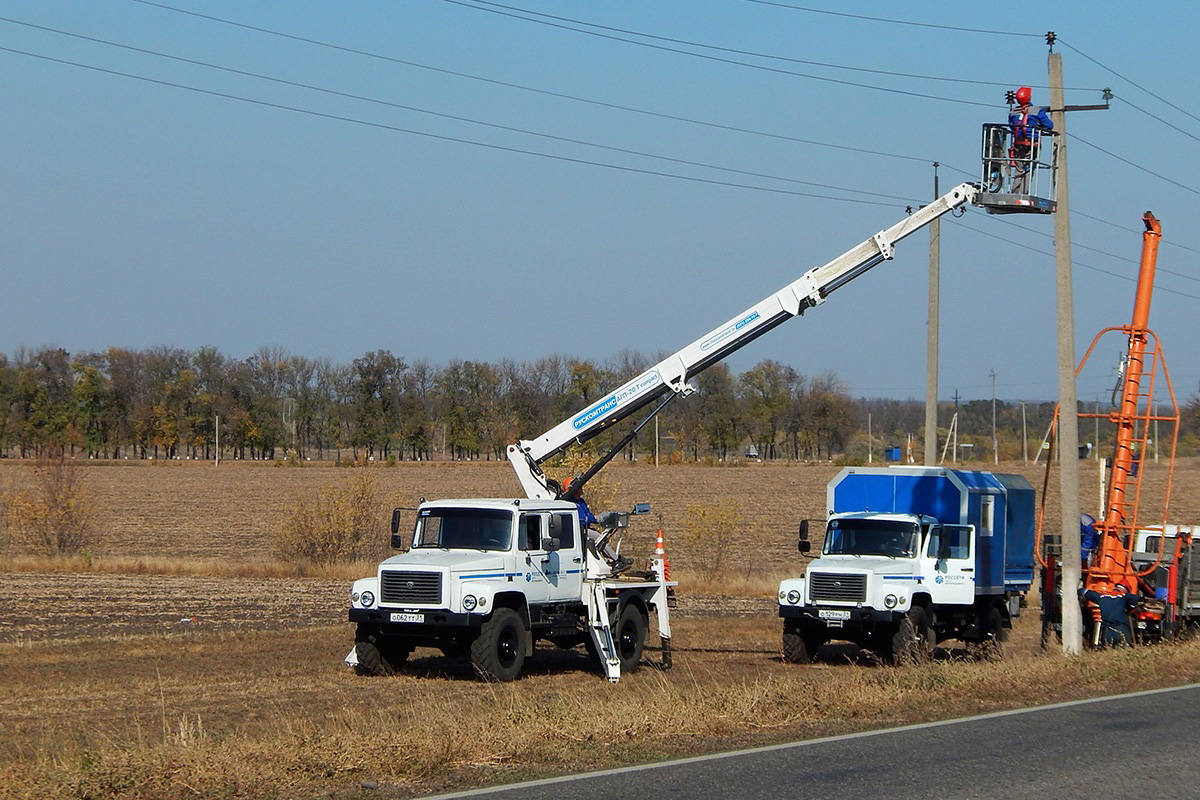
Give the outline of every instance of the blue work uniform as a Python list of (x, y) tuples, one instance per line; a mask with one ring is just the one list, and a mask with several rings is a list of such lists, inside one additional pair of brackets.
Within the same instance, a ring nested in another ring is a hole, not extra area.
[(1093, 590), (1080, 589), (1080, 599), (1094, 603), (1099, 607), (1101, 618), (1102, 643), (1111, 646), (1125, 646), (1132, 643), (1132, 634), (1129, 622), (1129, 615), (1138, 605), (1138, 596), (1131, 593), (1116, 595), (1105, 595)]

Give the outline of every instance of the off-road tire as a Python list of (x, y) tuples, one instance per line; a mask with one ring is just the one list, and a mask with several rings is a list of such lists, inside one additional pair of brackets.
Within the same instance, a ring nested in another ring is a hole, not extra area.
[(923, 607), (915, 606), (900, 620), (892, 639), (891, 653), (893, 665), (900, 666), (925, 663), (932, 657), (934, 647), (933, 632), (928, 622), (928, 615)]
[(481, 625), (480, 634), (470, 646), (471, 663), (483, 680), (505, 682), (515, 680), (521, 673), (524, 663), (529, 633), (526, 629), (520, 615), (514, 610), (507, 608), (499, 608)]
[(809, 626), (806, 633), (803, 626), (785, 625), (782, 640), (782, 655), (786, 662), (804, 664), (811, 663), (815, 658), (818, 650), (825, 640), (813, 626)]
[(813, 660), (814, 652), (809, 649), (803, 637), (797, 632), (785, 629), (782, 638), (782, 656), (786, 662), (800, 664), (808, 664)]
[(641, 661), (648, 629), (648, 620), (636, 606), (628, 603), (622, 610), (616, 626), (612, 630), (616, 653), (623, 674), (637, 669)]
[(998, 607), (992, 606), (987, 615), (985, 637), (979, 641), (966, 643), (969, 657), (975, 660), (996, 662), (1004, 659), (1004, 643), (1008, 638), (1008, 631), (1004, 626), (1004, 615)]
[(358, 662), (354, 669), (359, 676), (390, 676), (395, 674), (404, 664), (411, 652), (411, 648), (386, 643), (381, 635), (376, 630), (360, 628), (356, 633), (355, 651)]

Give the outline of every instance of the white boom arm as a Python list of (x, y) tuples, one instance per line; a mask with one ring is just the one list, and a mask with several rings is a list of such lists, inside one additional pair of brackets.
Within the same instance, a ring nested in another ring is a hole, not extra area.
[(507, 455), (529, 499), (552, 499), (555, 495), (538, 465), (572, 444), (585, 441), (669, 392), (687, 395), (695, 390), (688, 380), (780, 324), (823, 302), (830, 293), (886, 260), (892, 259), (895, 244), (948, 212), (975, 200), (978, 189), (966, 182), (826, 264), (807, 271), (800, 278), (665, 359), (601, 399), (532, 440), (522, 440), (508, 447)]

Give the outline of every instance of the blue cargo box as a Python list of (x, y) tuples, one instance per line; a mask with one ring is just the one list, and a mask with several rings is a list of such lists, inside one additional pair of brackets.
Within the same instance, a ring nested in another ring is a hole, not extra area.
[(928, 515), (948, 524), (973, 524), (977, 529), (976, 570), (976, 594), (996, 594), (1006, 591), (1024, 591), (1032, 584), (1034, 573), (1033, 553), (1035, 514), (1034, 489), (1023, 476), (981, 471), (906, 466), (882, 468), (849, 467), (842, 470), (827, 488), (828, 513), (874, 512)]

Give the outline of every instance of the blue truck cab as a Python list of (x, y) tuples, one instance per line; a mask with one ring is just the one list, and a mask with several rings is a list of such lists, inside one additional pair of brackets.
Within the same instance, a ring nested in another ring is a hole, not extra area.
[[(1021, 475), (930, 467), (898, 466), (884, 468), (846, 467), (828, 484), (826, 526), (820, 556), (809, 564), (805, 577), (781, 581), (778, 594), (779, 614), (784, 621), (783, 650), (787, 661), (809, 662), (823, 643), (833, 640), (851, 641), (894, 663), (909, 663), (929, 658), (938, 642), (957, 638), (981, 656), (996, 657), (1034, 577), (1035, 500), (1032, 485)], [(808, 550), (807, 524), (802, 524), (800, 549)]]

